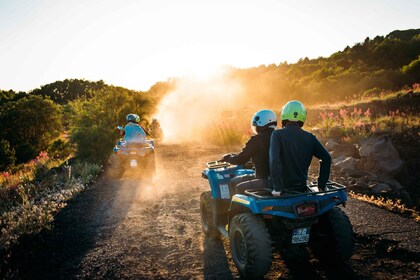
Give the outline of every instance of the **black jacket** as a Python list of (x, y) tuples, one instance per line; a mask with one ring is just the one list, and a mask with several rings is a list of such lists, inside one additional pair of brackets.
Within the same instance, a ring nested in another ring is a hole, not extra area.
[(257, 134), (252, 136), (248, 141), (239, 154), (232, 156), (223, 158), (224, 160), (230, 163), (235, 165), (244, 164), (251, 159), (255, 166), (256, 174), (256, 179), (268, 178), (270, 174), (269, 161), (269, 153), (270, 141), (271, 135), (274, 130), (273, 128), (268, 128), (263, 131)]
[(285, 189), (298, 190), (304, 190), (308, 176), (308, 170), (313, 156), (317, 157), (320, 161), (320, 168), (318, 180), (319, 187), (324, 188), (329, 177), (330, 173), (331, 157), (328, 152), (314, 135), (302, 129), (296, 124), (292, 123), (288, 123), (284, 128), (274, 131), (271, 136), (270, 159), (270, 163), (271, 179), (273, 186), (276, 191), (281, 191)]

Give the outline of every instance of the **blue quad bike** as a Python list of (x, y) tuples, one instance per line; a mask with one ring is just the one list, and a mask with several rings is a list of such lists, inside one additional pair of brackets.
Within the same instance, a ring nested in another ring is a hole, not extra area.
[(207, 167), (202, 173), (203, 178), (208, 179), (211, 190), (202, 193), (200, 199), (200, 207), (202, 226), (205, 235), (210, 238), (218, 238), (222, 236), (229, 238), (231, 254), (240, 276), (247, 279), (256, 279), (264, 276), (271, 267), (273, 247), (279, 249), (281, 257), (296, 260), (302, 257), (302, 252), (309, 254), (307, 247), (321, 262), (332, 264), (349, 260), (352, 256), (354, 247), (353, 230), (348, 217), (338, 206), (345, 205), (347, 198), (345, 191), (346, 187), (335, 182), (328, 182), (326, 190), (319, 191), (316, 184), (310, 184), (306, 193), (291, 192), (283, 196), (277, 197), (272, 196), (270, 189), (260, 189), (246, 190), (244, 194), (234, 194), (234, 188), (228, 183), (234, 178), (241, 175), (254, 174), (255, 170), (241, 166), (232, 166), (228, 163), (221, 161), (207, 162)]
[[(111, 160), (113, 163), (111, 171), (113, 177), (121, 178), (124, 172), (129, 172), (134, 175), (145, 175), (150, 176), (154, 174), (155, 170), (155, 153), (154, 140), (148, 138), (145, 143), (129, 143), (123, 139), (119, 139), (113, 149), (113, 154)], [(121, 130), (123, 127), (116, 127)]]

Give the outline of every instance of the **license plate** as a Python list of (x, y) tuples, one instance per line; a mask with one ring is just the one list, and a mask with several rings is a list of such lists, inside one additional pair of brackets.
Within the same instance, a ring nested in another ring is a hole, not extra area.
[(292, 244), (305, 243), (309, 242), (310, 228), (297, 228), (299, 229), (294, 229), (292, 233)]
[(227, 184), (221, 184), (220, 186), (221, 198), (224, 199), (229, 199), (230, 197), (229, 188)]
[(137, 165), (137, 160), (133, 159), (134, 160), (130, 160), (130, 166), (132, 167), (136, 167)]

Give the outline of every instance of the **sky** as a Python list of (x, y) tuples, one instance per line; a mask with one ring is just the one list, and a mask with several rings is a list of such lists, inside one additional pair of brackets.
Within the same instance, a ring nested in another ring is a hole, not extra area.
[(145, 91), (158, 81), (165, 81), (169, 78), (192, 75), (205, 76), (215, 71), (222, 65), (230, 65), (237, 68), (246, 68), (285, 62), (294, 63), (300, 58), (327, 57), (336, 52), (362, 41), (367, 37), (384, 36), (395, 30), (420, 28), (420, 1), (415, 0), (215, 0), (5, 0), (0, 0), (0, 90), (29, 91), (46, 84), (65, 79), (103, 80), (108, 84)]

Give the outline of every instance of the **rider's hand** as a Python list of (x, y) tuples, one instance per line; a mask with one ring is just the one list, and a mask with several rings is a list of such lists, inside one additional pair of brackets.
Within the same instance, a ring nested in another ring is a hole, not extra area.
[(226, 162), (231, 158), (231, 154), (227, 154), (223, 155), (223, 159), (222, 157), (223, 161), (227, 161)]
[(273, 196), (277, 197), (281, 196), (281, 191), (272, 190), (274, 191), (271, 192)]

